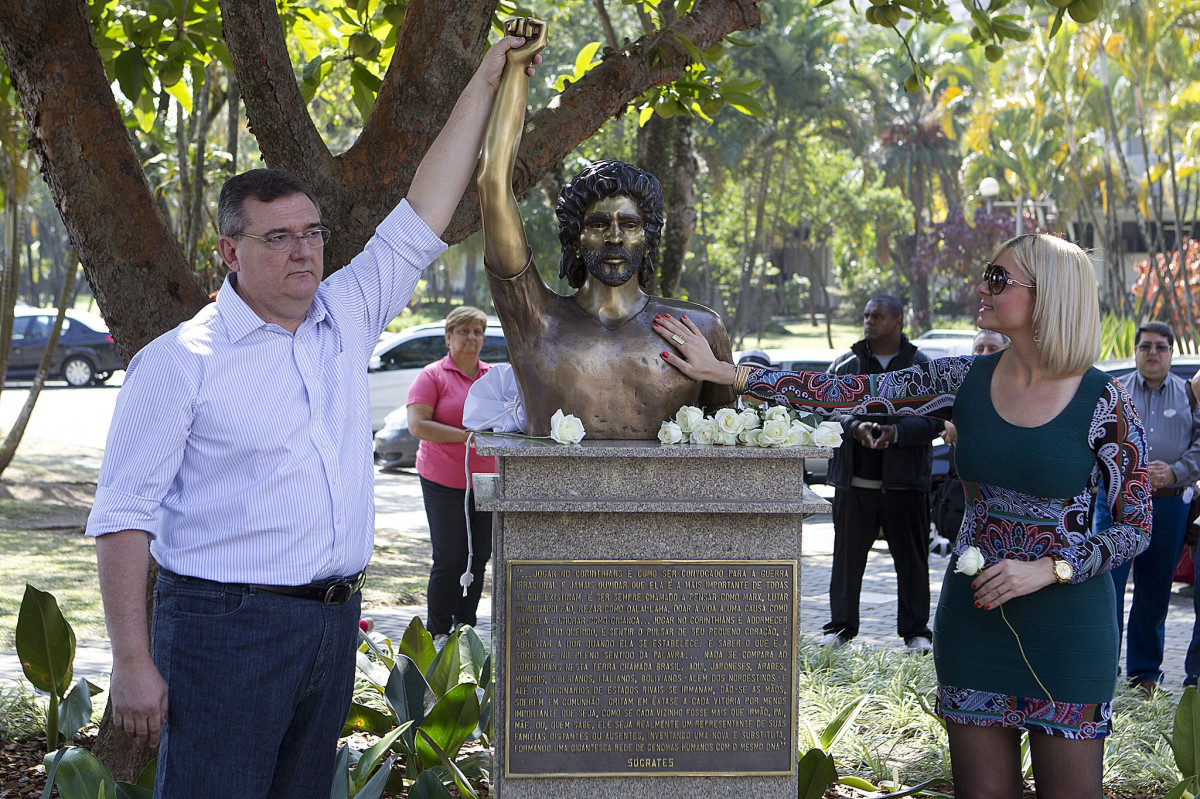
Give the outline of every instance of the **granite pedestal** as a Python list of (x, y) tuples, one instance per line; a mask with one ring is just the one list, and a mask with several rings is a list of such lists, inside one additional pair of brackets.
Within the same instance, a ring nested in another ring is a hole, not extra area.
[(746, 447), (664, 446), (655, 441), (586, 441), (576, 446), (481, 436), (478, 452), (498, 457), (498, 474), (475, 475), (476, 506), (499, 513), (494, 549), (495, 788), (500, 799), (623, 797), (695, 797), (700, 791), (793, 799), (796, 794), (797, 707), (796, 656), (802, 519), (828, 510), (828, 504), (803, 484), (803, 459), (831, 456), (828, 447), (764, 449)]

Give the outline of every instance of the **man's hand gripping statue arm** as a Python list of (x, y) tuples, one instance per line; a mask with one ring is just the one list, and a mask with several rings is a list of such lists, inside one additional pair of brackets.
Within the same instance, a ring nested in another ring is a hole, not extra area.
[(486, 133), (477, 181), (480, 198), (486, 265), (499, 278), (511, 278), (520, 273), (528, 264), (530, 253), (523, 223), (512, 187), (513, 173), (525, 118), (530, 67), (547, 42), (547, 25), (539, 20), (520, 18), (505, 23), (506, 35), (525, 38), (525, 44), (505, 52), (506, 62)]

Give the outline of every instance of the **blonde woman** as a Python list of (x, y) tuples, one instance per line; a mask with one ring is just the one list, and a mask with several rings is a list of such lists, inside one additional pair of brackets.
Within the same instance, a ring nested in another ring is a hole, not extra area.
[[(966, 492), (966, 513), (945, 578), (935, 621), (933, 645), (938, 678), (937, 708), (948, 730), (956, 797), (1022, 797), (1019, 732), (1028, 729), (1038, 797), (1101, 796), (1103, 740), (1109, 733), (1119, 650), (1110, 570), (1141, 552), (1149, 541), (1151, 498), (1142, 427), (1122, 386), (1090, 366), (1100, 350), (1100, 323), (1095, 276), (1087, 255), (1074, 245), (1049, 235), (1018, 236), (997, 248), (978, 287), (978, 326), (1009, 336), (1010, 347), (993, 355), (946, 358), (892, 373), (863, 376), (779, 372), (718, 362), (686, 320), (663, 319), (657, 332), (667, 341), (678, 335), (684, 343), (662, 357), (692, 378), (733, 385), (736, 391), (818, 412), (909, 413), (950, 417), (958, 429), (956, 464)], [(1091, 492), (1103, 479), (1114, 523), (1104, 530), (1091, 530)], [(966, 568), (955, 571), (969, 547), (982, 554), (982, 571)]]

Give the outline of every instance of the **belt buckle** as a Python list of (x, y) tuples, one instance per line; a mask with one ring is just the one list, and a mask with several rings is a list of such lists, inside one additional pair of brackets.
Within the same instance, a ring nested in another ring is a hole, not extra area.
[(365, 581), (365, 575), (361, 573), (353, 580), (343, 580), (332, 583), (327, 588), (323, 600), (323, 604), (328, 605), (342, 604), (349, 600), (362, 586)]

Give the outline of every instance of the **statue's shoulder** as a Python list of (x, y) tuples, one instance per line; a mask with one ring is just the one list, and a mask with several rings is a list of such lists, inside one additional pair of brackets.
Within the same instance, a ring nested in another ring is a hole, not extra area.
[(656, 313), (666, 312), (678, 316), (685, 314), (699, 324), (703, 321), (721, 323), (720, 317), (714, 310), (702, 305), (682, 300), (660, 297), (651, 297), (648, 308)]

